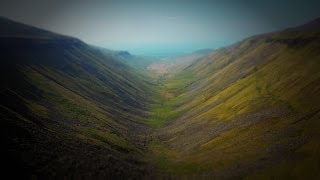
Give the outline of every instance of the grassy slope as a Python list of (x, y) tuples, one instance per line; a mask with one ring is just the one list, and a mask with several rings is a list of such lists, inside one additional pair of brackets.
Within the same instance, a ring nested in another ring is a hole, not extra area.
[(185, 175), (189, 173), (206, 176), (227, 177), (292, 177), (302, 177), (306, 175), (314, 178), (320, 176), (315, 169), (319, 169), (319, 140), (317, 131), (320, 107), (319, 102), (320, 74), (318, 70), (320, 66), (319, 42), (320, 36), (319, 32), (286, 31), (279, 33), (268, 34), (250, 38), (230, 47), (219, 50), (195, 63), (174, 76), (167, 79), (163, 83), (172, 94), (172, 98), (163, 98), (168, 101), (162, 113), (165, 118), (159, 126), (164, 126), (157, 131), (158, 139), (151, 144), (151, 149), (155, 156), (154, 161), (162, 169), (161, 173), (169, 175)]
[(8, 172), (15, 171), (22, 172), (16, 175), (54, 176), (81, 177), (129, 176), (134, 177), (141, 177), (145, 175), (145, 163), (139, 160), (143, 154), (144, 148), (141, 142), (143, 138), (137, 137), (149, 128), (139, 123), (147, 114), (147, 106), (150, 90), (148, 83), (144, 81), (144, 77), (135, 73), (132, 69), (120, 63), (116, 59), (103, 54), (98, 50), (76, 39), (58, 35), (6, 20), (1, 18), (1, 33), (0, 42), (1, 70), (0, 109), (2, 136), (6, 147), (4, 154), (5, 158), (4, 164)]

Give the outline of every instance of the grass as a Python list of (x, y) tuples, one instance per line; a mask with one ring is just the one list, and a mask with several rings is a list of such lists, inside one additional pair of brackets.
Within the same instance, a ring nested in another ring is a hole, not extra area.
[[(32, 161), (27, 161), (34, 171), (40, 172), (50, 171), (56, 173), (68, 171), (79, 176), (90, 173), (95, 175), (100, 172), (107, 173), (105, 169), (123, 175), (130, 174), (141, 175), (142, 157), (141, 146), (134, 136), (144, 127), (138, 123), (133, 128), (132, 123), (137, 120), (144, 119), (142, 116), (145, 111), (144, 107), (148, 99), (149, 87), (141, 75), (136, 75), (132, 69), (126, 71), (125, 67), (114, 65), (106, 58), (97, 56), (85, 46), (72, 45), (72, 47), (63, 47), (60, 52), (58, 47), (45, 49), (40, 53), (26, 50), (26, 54), (30, 53), (32, 57), (30, 61), (22, 55), (20, 60), (24, 62), (19, 69), (22, 73), (26, 82), (26, 92), (22, 89), (17, 91), (23, 98), (21, 109), (26, 111), (19, 111), (13, 116), (11, 112), (4, 114), (10, 123), (15, 119), (26, 119), (26, 123), (21, 123), (12, 127), (12, 137), (23, 137), (12, 141), (16, 146), (14, 151), (15, 157), (19, 157), (24, 151), (39, 157)], [(25, 133), (17, 136), (16, 129), (26, 129)], [(0, 108), (5, 111), (11, 110), (7, 108)], [(63, 166), (57, 165), (57, 161), (62, 164)], [(32, 136), (32, 140), (26, 139)], [(93, 172), (88, 172), (88, 168)]]
[(308, 120), (307, 125), (303, 128), (305, 128), (304, 135), (311, 137), (308, 142), (299, 148), (292, 152), (298, 158), (291, 160), (283, 160), (271, 167), (266, 168), (258, 171), (249, 175), (246, 179), (269, 179), (271, 178), (276, 179), (289, 178), (287, 177), (295, 178), (319, 179), (319, 175), (318, 170), (320, 168), (319, 159), (320, 156), (319, 151), (320, 146), (319, 145), (319, 138), (320, 138), (318, 129), (316, 130), (319, 125), (319, 115), (317, 115)]
[(40, 118), (47, 119), (49, 118), (49, 111), (45, 106), (41, 105), (38, 103), (34, 101), (30, 101), (27, 103), (29, 108), (32, 113), (33, 114), (38, 117)]
[(186, 72), (182, 74), (169, 74), (169, 76), (162, 76), (160, 77), (156, 76), (152, 77), (155, 78), (157, 82), (154, 88), (155, 94), (153, 98), (157, 103), (151, 105), (150, 111), (151, 115), (148, 119), (147, 124), (154, 128), (158, 128), (162, 127), (168, 123), (169, 121), (174, 119), (178, 117), (183, 114), (187, 110), (178, 110), (179, 103), (181, 103), (185, 97), (180, 94), (188, 82), (192, 81), (192, 74)]
[(128, 151), (133, 151), (135, 148), (132, 144), (127, 141), (124, 137), (114, 132), (110, 132), (106, 130), (101, 130), (90, 128), (78, 128), (79, 132), (87, 137), (92, 138), (101, 142), (108, 145), (108, 147), (113, 148), (119, 148)]
[(152, 106), (151, 111), (152, 114), (151, 117), (148, 118), (148, 125), (149, 125), (154, 128), (158, 128), (163, 126), (170, 120), (177, 116), (173, 113), (174, 109), (173, 106), (167, 103), (162, 103), (164, 104), (157, 104)]
[(152, 157), (151, 157), (154, 164), (156, 164), (157, 168), (159, 168), (160, 172), (160, 175), (166, 176), (175, 175), (186, 175), (195, 173), (201, 171), (200, 165), (195, 163), (185, 161), (177, 160), (178, 152), (175, 151), (165, 146), (164, 144), (157, 140), (155, 140), (150, 143), (149, 147), (152, 152)]

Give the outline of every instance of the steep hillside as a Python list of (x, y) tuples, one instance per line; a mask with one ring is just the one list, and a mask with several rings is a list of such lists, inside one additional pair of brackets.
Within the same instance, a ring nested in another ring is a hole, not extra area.
[(161, 119), (161, 123), (157, 123), (154, 127), (160, 127), (154, 135), (154, 141), (149, 145), (153, 153), (151, 158), (160, 169), (159, 173), (168, 176), (187, 176), (191, 174), (209, 178), (235, 178), (244, 177), (256, 179), (261, 178), (277, 178), (300, 177), (319, 178), (320, 141), (319, 137), (320, 99), (320, 42), (319, 19), (308, 24), (283, 31), (251, 37), (231, 46), (214, 51), (210, 55), (195, 62), (174, 75), (164, 77), (161, 82), (163, 105), (154, 109), (153, 119)]
[(56, 34), (1, 18), (0, 23), (0, 57), (1, 61), (0, 72), (0, 108), (3, 157), (2, 163), (4, 170), (12, 175), (31, 177), (83, 177), (87, 178), (120, 176), (140, 177), (145, 176), (145, 163), (140, 160), (145, 150), (143, 143), (143, 137), (137, 137), (149, 129), (140, 122), (147, 116), (147, 105), (150, 95), (150, 86), (146, 79), (127, 66), (122, 64), (111, 55), (109, 56), (77, 39)]

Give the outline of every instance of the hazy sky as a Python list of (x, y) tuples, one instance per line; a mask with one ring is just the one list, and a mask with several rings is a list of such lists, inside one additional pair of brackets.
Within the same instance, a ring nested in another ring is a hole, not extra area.
[(0, 15), (11, 18), (15, 20), (60, 33), (77, 37), (89, 43), (106, 47), (112, 49), (120, 49), (129, 50), (138, 53), (155, 49), (172, 50), (191, 50), (209, 47), (213, 48), (237, 41), (254, 34), (278, 30), (289, 27), (301, 24), (320, 16), (320, 0), (267, 0), (263, 1), (257, 0), (185, 0), (183, 1), (173, 0), (144, 1), (130, 0), (27, 0), (23, 1), (19, 0), (0, 0)]

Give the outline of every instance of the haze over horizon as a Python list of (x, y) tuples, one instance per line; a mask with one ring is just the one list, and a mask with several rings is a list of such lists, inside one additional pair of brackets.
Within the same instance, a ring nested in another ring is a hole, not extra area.
[(204, 48), (218, 48), (236, 42), (252, 35), (279, 30), (298, 25), (316, 18), (320, 16), (320, 2), (311, 0), (307, 1), (291, 1), (285, 0), (280, 2), (273, 0), (267, 2), (246, 0), (247, 1), (232, 1), (224, 2), (216, 0), (184, 1), (177, 0), (171, 1), (130, 1), (126, 0), (116, 1), (110, 0), (104, 1), (98, 0), (90, 1), (79, 0), (63, 1), (31, 0), (27, 2), (18, 2), (18, 0), (7, 0), (1, 2), (0, 15), (21, 22), (63, 34), (77, 37), (91, 44), (115, 50), (127, 50), (134, 54), (151, 55), (160, 56), (165, 54), (170, 55), (185, 53)]

